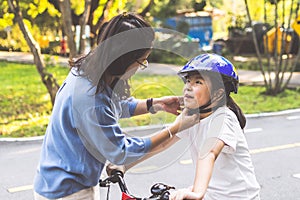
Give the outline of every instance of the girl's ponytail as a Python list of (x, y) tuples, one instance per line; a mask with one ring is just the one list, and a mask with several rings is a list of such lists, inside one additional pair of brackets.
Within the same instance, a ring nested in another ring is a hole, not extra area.
[(246, 124), (246, 118), (241, 109), (232, 98), (229, 94), (227, 97), (227, 105), (229, 109), (233, 111), (236, 115), (240, 124), (240, 126), (243, 130)]

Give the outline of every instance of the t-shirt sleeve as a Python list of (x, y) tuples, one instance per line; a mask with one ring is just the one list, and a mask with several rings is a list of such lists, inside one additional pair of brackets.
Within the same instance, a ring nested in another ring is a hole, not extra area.
[(184, 129), (186, 130), (183, 130), (176, 134), (177, 137), (181, 139), (186, 138), (188, 138), (189, 134), (189, 129)]
[(210, 143), (210, 145), (203, 145), (206, 146), (212, 146), (214, 140), (218, 139), (223, 141), (225, 144), (224, 148), (223, 148), (222, 152), (227, 153), (234, 153), (236, 149), (237, 141), (237, 135), (238, 131), (241, 131), (241, 128), (239, 127), (239, 123), (234, 113), (227, 113), (232, 111), (227, 111), (225, 112), (221, 112), (216, 115), (210, 122), (210, 124), (207, 135), (207, 142), (205, 143)]
[(225, 113), (224, 120), (220, 133), (218, 137), (221, 140), (225, 143), (225, 145), (222, 151), (223, 153), (227, 153), (231, 154), (235, 152), (236, 151), (237, 139), (238, 138), (237, 135), (239, 131), (242, 131), (239, 125), (239, 123), (235, 115), (233, 114)]

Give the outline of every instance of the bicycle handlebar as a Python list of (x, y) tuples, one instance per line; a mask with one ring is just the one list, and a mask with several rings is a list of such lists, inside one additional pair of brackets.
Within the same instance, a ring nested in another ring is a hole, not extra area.
[(121, 191), (122, 193), (122, 200), (168, 200), (170, 194), (169, 190), (174, 189), (175, 189), (175, 187), (169, 186), (162, 183), (158, 183), (154, 184), (151, 188), (151, 194), (153, 195), (147, 198), (139, 198), (134, 196), (130, 194), (123, 178), (124, 176), (123, 172), (122, 172), (118, 170), (114, 170), (110, 173), (112, 174), (107, 178), (103, 180), (99, 180), (99, 186), (102, 187), (109, 187), (111, 183), (118, 183)]

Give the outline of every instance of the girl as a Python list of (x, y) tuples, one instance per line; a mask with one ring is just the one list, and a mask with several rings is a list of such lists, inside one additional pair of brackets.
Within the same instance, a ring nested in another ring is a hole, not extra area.
[(154, 37), (154, 33), (150, 25), (139, 16), (131, 13), (125, 13), (115, 17), (106, 25), (99, 38), (99, 45), (87, 55), (71, 62), (71, 70), (58, 92), (50, 121), (48, 125), (42, 147), (40, 160), (34, 182), (35, 199), (58, 199), (63, 200), (70, 199), (74, 200), (81, 199), (87, 200), (99, 198), (95, 192), (101, 172), (107, 160), (115, 164), (127, 164), (137, 160), (179, 131), (189, 127), (198, 122), (197, 115), (188, 116), (185, 110), (170, 127), (159, 132), (148, 138), (130, 138), (125, 136), (118, 123), (119, 118), (142, 114), (149, 112), (154, 113), (158, 110), (164, 110), (171, 113), (176, 114), (179, 107), (179, 101), (177, 97), (165, 97), (156, 99), (138, 100), (130, 97), (130, 89), (127, 80), (136, 72), (139, 67), (144, 68), (148, 66), (147, 58), (149, 55)]
[(171, 194), (171, 200), (192, 199), (219, 200), (232, 199), (248, 200), (259, 199), (259, 184), (257, 183), (252, 163), (247, 144), (243, 131), (246, 123), (246, 119), (239, 107), (230, 96), (231, 92), (237, 93), (238, 89), (238, 77), (235, 68), (228, 60), (221, 56), (213, 54), (204, 54), (196, 57), (189, 61), (178, 74), (182, 77), (185, 83), (184, 92), (184, 103), (185, 107), (200, 113), (200, 123), (177, 135), (179, 138), (184, 137), (189, 137), (191, 142), (191, 150), (192, 158), (195, 164), (196, 172), (193, 186), (187, 189), (181, 189)]
[[(190, 149), (193, 161), (196, 171), (193, 186), (173, 192), (170, 197), (171, 200), (193, 199), (218, 200), (256, 200), (260, 198), (259, 195), (260, 188), (255, 176), (254, 170), (245, 137), (243, 131), (246, 123), (246, 119), (239, 107), (230, 96), (231, 92), (237, 93), (238, 89), (238, 76), (234, 67), (228, 60), (221, 56), (213, 54), (202, 54), (190, 60), (178, 73), (183, 79), (185, 84), (183, 92), (184, 94), (184, 106), (191, 113), (200, 113), (200, 122), (192, 127), (179, 133), (174, 137), (166, 141), (155, 149), (157, 153), (171, 146), (181, 138), (188, 137), (190, 141)], [(125, 170), (127, 170), (141, 161), (125, 166)], [(108, 166), (108, 173), (117, 166)], [(142, 159), (148, 158), (153, 155), (148, 155)]]

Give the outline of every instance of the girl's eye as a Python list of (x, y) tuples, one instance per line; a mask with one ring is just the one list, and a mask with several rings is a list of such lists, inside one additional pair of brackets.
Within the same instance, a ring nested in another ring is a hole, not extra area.
[(197, 84), (202, 84), (202, 81), (198, 80), (194, 82)]

